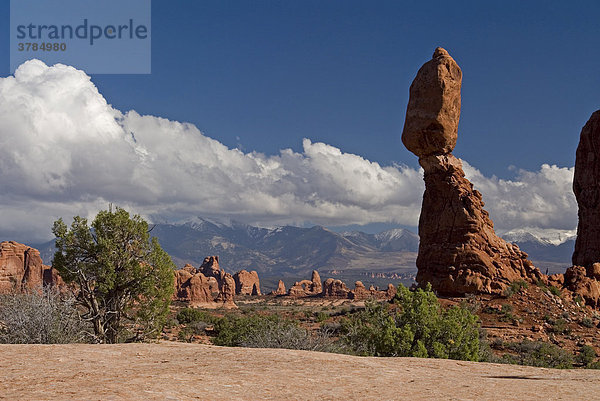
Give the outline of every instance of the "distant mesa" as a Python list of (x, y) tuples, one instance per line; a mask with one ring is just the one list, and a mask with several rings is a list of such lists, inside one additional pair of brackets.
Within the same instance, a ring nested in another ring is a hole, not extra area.
[(437, 292), (444, 295), (463, 295), (469, 293), (501, 294), (512, 281), (523, 279), (529, 281), (540, 279), (542, 275), (516, 245), (508, 243), (495, 234), (493, 224), (483, 206), (482, 196), (465, 177), (461, 161), (451, 153), (456, 144), (458, 124), (460, 118), (462, 73), (458, 65), (445, 49), (437, 48), (432, 59), (422, 66), (410, 87), (410, 95), (402, 138), (404, 145), (419, 158), (419, 163), (424, 169), (425, 190), (419, 224), (420, 241), (417, 262), (418, 273), (416, 279), (420, 286), (430, 283)]

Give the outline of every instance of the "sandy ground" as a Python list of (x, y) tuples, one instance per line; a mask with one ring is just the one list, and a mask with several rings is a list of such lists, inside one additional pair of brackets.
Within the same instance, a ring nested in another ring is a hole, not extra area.
[(289, 400), (400, 400), (600, 400), (600, 371), (584, 370), (561, 370), (457, 361), (408, 358), (370, 358), (291, 350), (228, 348), (203, 345), (164, 342), (159, 344), (90, 345), (0, 345), (0, 399), (5, 400), (257, 400), (266, 399)]

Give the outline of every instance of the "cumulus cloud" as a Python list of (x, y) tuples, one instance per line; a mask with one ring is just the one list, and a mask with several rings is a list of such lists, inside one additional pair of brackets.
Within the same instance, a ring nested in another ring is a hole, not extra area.
[[(389, 222), (412, 226), (417, 225), (423, 189), (422, 172), (402, 165), (384, 166), (326, 144), (304, 139), (302, 153), (285, 149), (275, 156), (232, 149), (204, 135), (193, 125), (151, 116), (142, 116), (134, 111), (122, 112), (110, 106), (85, 73), (65, 65), (46, 66), (42, 61), (33, 60), (25, 63), (11, 76), (0, 80), (0, 237), (33, 241), (49, 238), (51, 222), (60, 216), (68, 219), (77, 214), (91, 217), (111, 202), (157, 221), (175, 221), (198, 216), (231, 218), (258, 225), (297, 224), (308, 221), (325, 225), (339, 225)], [(576, 209), (570, 188), (573, 170), (544, 165), (539, 172), (520, 171), (514, 181), (486, 178), (478, 171), (465, 163), (466, 172), (483, 194), (497, 225), (508, 228), (522, 224), (561, 228), (574, 225)]]
[(463, 161), (463, 166), (466, 176), (483, 195), (486, 209), (495, 223), (495, 226), (500, 232), (522, 227), (532, 227), (544, 229), (567, 230), (573, 230), (577, 223), (577, 204), (572, 189), (574, 168), (559, 167), (555, 165), (543, 164), (539, 171), (533, 172), (518, 169), (515, 180), (506, 180), (495, 177), (488, 178), (482, 175), (480, 171)]

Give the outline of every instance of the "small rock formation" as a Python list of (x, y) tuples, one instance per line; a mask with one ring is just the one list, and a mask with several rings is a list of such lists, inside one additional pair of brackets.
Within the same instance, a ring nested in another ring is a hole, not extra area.
[(390, 283), (386, 291), (381, 291), (376, 288), (372, 285), (368, 290), (361, 281), (355, 281), (355, 289), (348, 293), (348, 298), (356, 300), (374, 299), (381, 300), (387, 300), (391, 299), (396, 295), (396, 291), (395, 287)]
[(220, 283), (219, 288), (219, 294), (217, 298), (217, 302), (219, 302), (227, 306), (235, 306), (234, 300), (235, 290), (235, 282), (231, 274), (225, 273)]
[(370, 297), (372, 293), (372, 291), (366, 289), (365, 285), (360, 281), (356, 281), (355, 284), (355, 289), (351, 291), (349, 295), (351, 299), (366, 299)]
[(319, 274), (318, 271), (314, 270), (312, 271), (311, 280), (312, 284), (311, 289), (312, 292), (318, 294), (322, 292), (322, 282)]
[(594, 264), (594, 265), (598, 271), (596, 272), (591, 271), (582, 266), (572, 266), (568, 268), (564, 274), (564, 287), (573, 292), (573, 297), (581, 296), (585, 303), (595, 308), (599, 306), (600, 294), (600, 283), (596, 277), (600, 278), (600, 264)]
[(235, 291), (236, 295), (261, 295), (260, 288), (260, 283), (258, 273), (254, 271), (249, 272), (245, 270), (242, 270), (236, 273), (235, 273), (233, 277), (235, 281)]
[(523, 279), (530, 281), (540, 278), (541, 274), (516, 245), (507, 243), (495, 234), (492, 221), (485, 210), (481, 195), (465, 177), (460, 160), (451, 154), (456, 143), (458, 123), (460, 115), (460, 93), (462, 78), (461, 69), (445, 49), (437, 48), (431, 60), (422, 66), (410, 88), (410, 96), (402, 138), (404, 145), (419, 158), (419, 163), (424, 169), (425, 190), (419, 224), (420, 241), (417, 262), (417, 281), (422, 287), (430, 282), (434, 290), (445, 295), (463, 295), (467, 293), (482, 293), (501, 294), (512, 281)]
[(4, 293), (23, 292), (40, 289), (44, 285), (64, 285), (56, 270), (43, 264), (39, 251), (26, 245), (13, 241), (0, 242), (0, 294)]
[(389, 285), (388, 283), (388, 287), (386, 291), (386, 295), (387, 299), (391, 299), (395, 297), (397, 293), (397, 287), (390, 283)]
[(295, 283), (290, 289), (288, 293), (289, 296), (297, 297), (301, 297), (317, 295), (321, 294), (322, 290), (322, 285), (321, 280), (319, 274), (316, 270), (313, 270), (311, 280), (303, 280)]
[(271, 292), (272, 295), (282, 296), (287, 294), (287, 293), (284, 282), (281, 280), (279, 280), (278, 285), (276, 290)]
[(219, 263), (219, 256), (209, 256), (204, 259), (202, 264), (198, 270), (203, 274), (208, 277), (212, 277), (219, 278), (224, 274), (224, 271), (220, 268)]
[(203, 263), (198, 269), (187, 263), (182, 269), (175, 271), (175, 292), (173, 298), (176, 300), (187, 303), (193, 307), (213, 307), (222, 306), (228, 308), (235, 308), (234, 298), (235, 292), (235, 282), (231, 274), (227, 273), (218, 266), (218, 256), (211, 256), (204, 259)]
[(578, 266), (591, 267), (593, 263), (600, 262), (600, 110), (593, 113), (581, 131), (579, 144), (576, 151), (576, 156), (573, 187), (574, 193), (578, 203), (578, 219), (577, 236), (572, 261), (573, 265)]
[(337, 279), (329, 278), (323, 283), (322, 290), (322, 296), (327, 297), (348, 298), (350, 291), (343, 281)]

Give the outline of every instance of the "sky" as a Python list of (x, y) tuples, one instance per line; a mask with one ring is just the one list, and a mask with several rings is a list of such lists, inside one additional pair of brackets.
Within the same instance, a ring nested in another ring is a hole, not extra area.
[(462, 109), (455, 155), (465, 162), (465, 172), (482, 194), (497, 228), (504, 231), (526, 227), (572, 231), (577, 223), (577, 210), (571, 187), (575, 152), (581, 128), (594, 110), (600, 109), (600, 52), (596, 51), (600, 34), (600, 3), (589, 1), (422, 2), (418, 1), (152, 1), (152, 74), (88, 74), (76, 66), (50, 66), (30, 60), (11, 75), (9, 60), (9, 1), (3, 0), (0, 6), (0, 80), (0, 240), (41, 241), (49, 238), (52, 221), (78, 214), (90, 217), (112, 202), (157, 222), (183, 221), (194, 216), (237, 220), (264, 226), (283, 224), (365, 227), (417, 226), (423, 187), (417, 159), (400, 142), (410, 83), (437, 46), (445, 47), (463, 69)]

